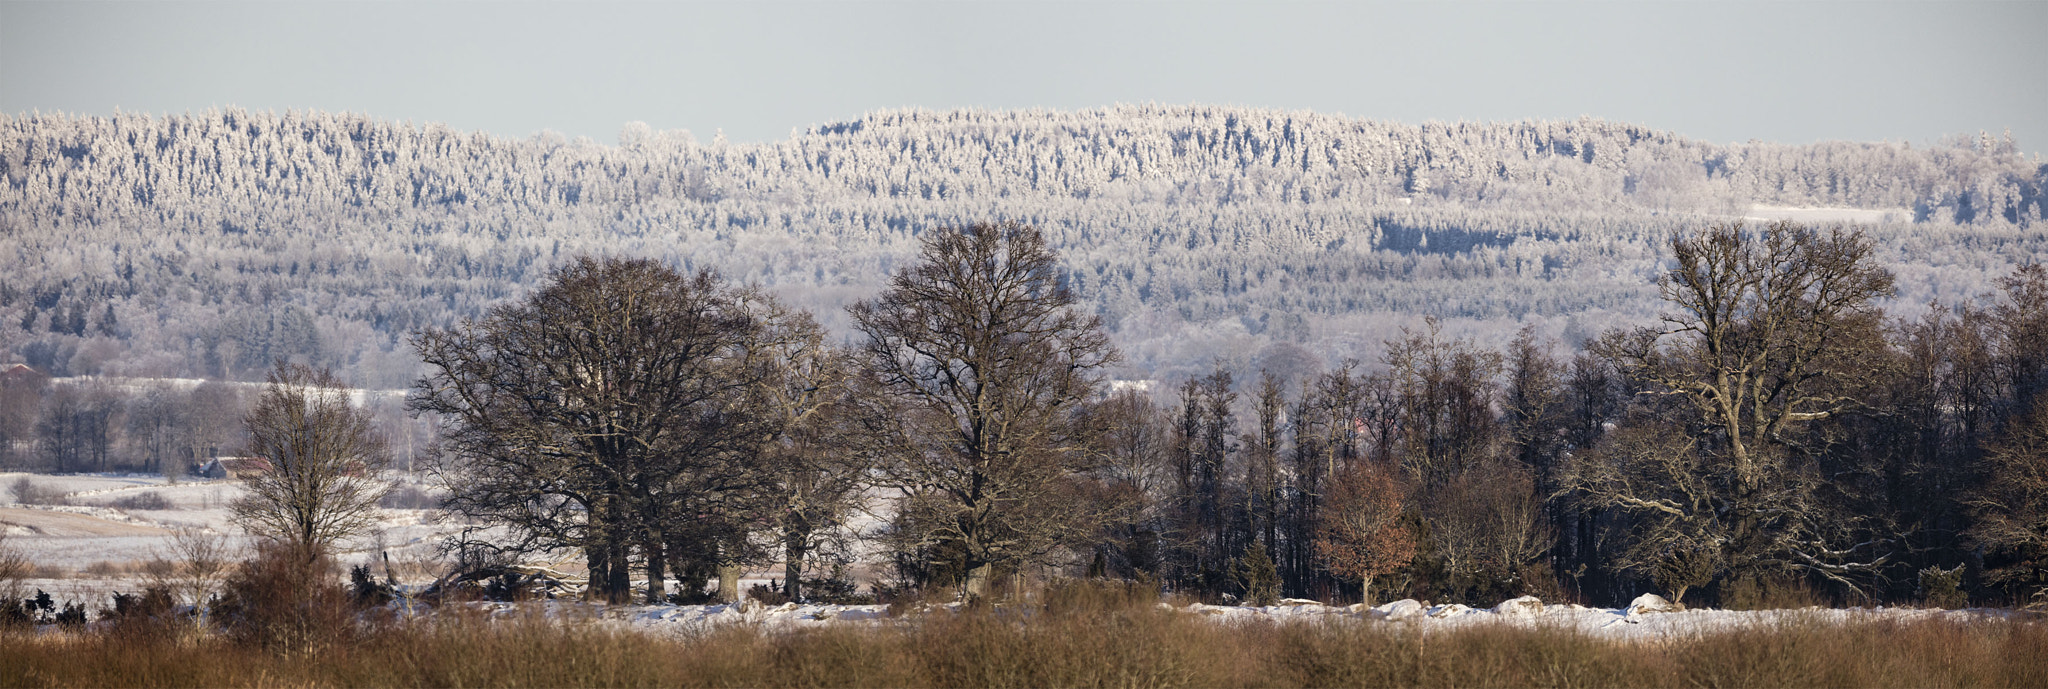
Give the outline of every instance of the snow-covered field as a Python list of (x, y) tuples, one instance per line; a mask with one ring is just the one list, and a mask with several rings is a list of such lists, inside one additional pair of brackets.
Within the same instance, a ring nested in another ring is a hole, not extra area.
[[(141, 585), (141, 567), (152, 560), (173, 558), (172, 543), (178, 529), (191, 529), (229, 537), (231, 547), (246, 547), (246, 538), (232, 525), (227, 506), (243, 493), (238, 483), (230, 480), (185, 480), (170, 484), (162, 476), (110, 474), (54, 475), (0, 472), (0, 529), (6, 533), (6, 546), (27, 556), (34, 575), (22, 582), (28, 589), (43, 589), (59, 600), (76, 600), (98, 606), (112, 593), (134, 591)], [(344, 545), (340, 558), (345, 564), (367, 560), (379, 545), (397, 561), (432, 560), (437, 537), (451, 527), (435, 524), (427, 510), (385, 509), (376, 532)], [(38, 492), (58, 496), (59, 505), (15, 503), (11, 489), (22, 478), (31, 482)], [(170, 509), (121, 509), (115, 503), (150, 492), (167, 500)]]
[[(6, 546), (27, 556), (33, 574), (21, 582), (29, 590), (43, 589), (59, 601), (76, 601), (92, 606), (103, 605), (114, 592), (135, 592), (144, 586), (143, 566), (157, 559), (177, 559), (173, 547), (177, 531), (187, 528), (228, 537), (230, 548), (247, 549), (248, 539), (233, 523), (227, 506), (243, 494), (240, 484), (232, 480), (183, 480), (172, 484), (159, 475), (101, 474), (50, 475), (0, 471), (0, 530), (6, 534)], [(449, 565), (438, 550), (444, 536), (463, 528), (462, 524), (438, 522), (434, 510), (381, 509), (378, 529), (343, 544), (336, 558), (344, 565), (383, 563), (380, 554), (389, 554), (401, 584), (420, 586), (445, 573)], [(57, 504), (19, 504), (10, 490), (23, 478), (31, 482), (38, 493), (55, 496)], [(168, 501), (170, 510), (124, 509), (114, 505), (146, 493), (155, 493)], [(772, 568), (741, 578), (741, 590), (770, 582), (780, 571)], [(571, 557), (547, 566), (573, 573), (579, 571), (580, 560)]]

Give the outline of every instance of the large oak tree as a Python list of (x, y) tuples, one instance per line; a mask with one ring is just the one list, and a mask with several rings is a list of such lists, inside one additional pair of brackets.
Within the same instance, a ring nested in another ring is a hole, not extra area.
[(1674, 590), (1724, 577), (1750, 577), (1774, 571), (1805, 571), (1851, 585), (1848, 574), (1870, 571), (1876, 554), (1834, 542), (1844, 523), (1817, 492), (1819, 462), (1835, 437), (1817, 430), (1843, 415), (1865, 410), (1872, 349), (1883, 344), (1877, 300), (1892, 293), (1893, 277), (1877, 261), (1868, 237), (1850, 230), (1819, 231), (1783, 221), (1754, 231), (1735, 224), (1672, 238), (1673, 267), (1658, 283), (1671, 311), (1660, 326), (1612, 333), (1595, 347), (1642, 390), (1632, 423), (1657, 427), (1619, 435), (1599, 451), (1575, 457), (1565, 485), (1585, 492), (1592, 504), (1623, 510), (1643, 521), (1628, 559), (1638, 569), (1675, 583)]
[(1075, 499), (1074, 483), (1095, 453), (1084, 451), (1085, 436), (1072, 413), (1098, 390), (1100, 371), (1116, 356), (1098, 319), (1073, 310), (1073, 296), (1062, 282), (1056, 257), (1039, 232), (1023, 225), (984, 225), (931, 231), (923, 240), (919, 262), (895, 275), (884, 294), (848, 308), (858, 331), (868, 337), (862, 349), (867, 368), (881, 386), (904, 403), (911, 446), (886, 467), (886, 475), (908, 495), (904, 514), (922, 544), (959, 555), (970, 593), (983, 593), (992, 568), (1027, 562), (1050, 553), (1065, 540), (1091, 531), (1096, 507)]
[[(777, 419), (761, 412), (762, 395), (776, 380), (780, 340), (810, 337), (808, 321), (797, 322), (758, 291), (731, 287), (709, 271), (687, 277), (653, 261), (583, 258), (554, 272), (548, 283), (525, 300), (496, 308), (482, 319), (420, 333), (413, 342), (431, 371), (416, 384), (410, 405), (446, 419), (444, 476), (452, 491), (448, 508), (486, 524), (509, 527), (510, 538), (473, 538), (469, 544), (509, 554), (580, 548), (589, 566), (593, 592), (618, 602), (627, 596), (629, 563), (636, 557), (647, 571), (649, 601), (663, 600), (666, 565), (674, 559), (723, 559), (756, 511), (769, 479), (756, 462), (760, 444), (775, 435)], [(673, 554), (672, 547), (701, 551)]]

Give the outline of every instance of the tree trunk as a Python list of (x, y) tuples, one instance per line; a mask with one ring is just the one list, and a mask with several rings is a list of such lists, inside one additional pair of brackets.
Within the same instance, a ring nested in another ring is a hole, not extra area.
[(630, 599), (629, 545), (622, 539), (616, 539), (609, 542), (610, 562), (605, 592), (607, 602), (613, 604), (626, 604)]
[(587, 568), (587, 579), (584, 595), (585, 599), (592, 601), (605, 596), (605, 586), (610, 581), (609, 572), (610, 564), (608, 546), (602, 543), (585, 545)]
[(803, 570), (803, 563), (807, 550), (804, 545), (807, 540), (807, 535), (792, 534), (785, 538), (785, 565), (784, 594), (792, 602), (801, 602), (801, 578)]
[(666, 558), (659, 533), (649, 533), (643, 545), (648, 583), (646, 594), (646, 602), (651, 605), (658, 605), (666, 602), (666, 575), (665, 570)]
[(1372, 598), (1370, 594), (1372, 579), (1370, 575), (1362, 577), (1361, 603), (1368, 607), (1372, 606)]
[(980, 598), (987, 596), (989, 583), (992, 573), (992, 564), (984, 563), (969, 570), (966, 585), (966, 591), (970, 597)]
[(729, 603), (738, 603), (741, 599), (741, 594), (738, 589), (741, 572), (740, 567), (736, 565), (720, 565), (718, 570), (719, 578), (719, 597), (722, 602)]

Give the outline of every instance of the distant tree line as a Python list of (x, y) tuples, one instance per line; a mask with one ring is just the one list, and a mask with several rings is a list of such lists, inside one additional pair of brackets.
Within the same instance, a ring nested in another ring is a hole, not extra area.
[(1503, 349), (1488, 349), (1429, 327), (1391, 339), (1377, 365), (1352, 362), (1290, 381), (1268, 375), (1247, 386), (1223, 369), (1180, 385), (1177, 403), (1157, 405), (1134, 393), (1114, 404), (1134, 455), (1126, 482), (1147, 507), (1094, 544), (1097, 569), (1123, 576), (1157, 576), (1185, 589), (1257, 597), (1242, 574), (1267, 557), (1277, 564), (1280, 593), (1328, 598), (1345, 581), (1422, 598), (1487, 603), (1512, 595), (1571, 596), (1617, 605), (1649, 585), (1674, 598), (1745, 607), (1792, 588), (1840, 602), (1918, 599), (1942, 576), (1956, 576), (1986, 599), (2030, 603), (2048, 594), (2044, 567), (2042, 392), (2048, 384), (2048, 268), (2028, 263), (1999, 281), (1996, 291), (1958, 305), (1935, 305), (1916, 318), (1892, 319), (1878, 306), (1895, 279), (1873, 259), (1872, 241), (1860, 233), (1777, 224), (1761, 228), (1722, 226), (1672, 237), (1673, 266), (1658, 282), (1667, 311), (1658, 324), (1610, 329), (1573, 352), (1524, 332)]
[[(215, 457), (234, 456), (248, 447), (244, 417), (256, 400), (260, 385), (217, 381), (102, 378), (95, 377), (56, 379), (29, 367), (13, 373), (0, 371), (0, 469), (66, 473), (89, 472), (140, 472), (180, 478)], [(389, 396), (371, 396), (362, 401), (380, 434), (394, 441), (399, 469), (415, 469), (431, 438), (431, 423), (407, 417), (402, 400)]]

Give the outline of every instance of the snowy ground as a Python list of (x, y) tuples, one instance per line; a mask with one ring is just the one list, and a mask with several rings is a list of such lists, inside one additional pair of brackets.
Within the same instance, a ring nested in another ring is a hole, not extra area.
[[(1754, 628), (1812, 624), (1831, 625), (1888, 621), (1903, 622), (1936, 619), (1998, 622), (2039, 617), (2007, 610), (1971, 610), (1953, 611), (1904, 608), (1822, 609), (1760, 611), (1660, 610), (1661, 599), (1646, 595), (1628, 609), (1587, 608), (1575, 605), (1545, 605), (1533, 598), (1516, 599), (1487, 610), (1458, 605), (1428, 606), (1410, 599), (1373, 607), (1334, 607), (1308, 601), (1291, 600), (1282, 605), (1259, 607), (1160, 604), (1162, 608), (1222, 624), (1292, 623), (1388, 625), (1389, 629), (1434, 632), (1489, 625), (1505, 625), (1535, 629), (1576, 631), (1591, 637), (1629, 641), (1661, 641)], [(478, 603), (499, 620), (537, 613), (556, 620), (585, 616), (597, 622), (639, 632), (667, 636), (689, 636), (729, 626), (750, 625), (775, 632), (838, 625), (874, 626), (914, 619), (918, 616), (958, 612), (959, 604), (932, 607), (893, 619), (884, 605), (765, 605), (752, 601), (729, 605), (667, 606), (609, 606), (559, 602), (532, 604)]]
[[(32, 575), (21, 582), (28, 591), (45, 590), (60, 602), (76, 600), (92, 608), (105, 605), (113, 593), (138, 591), (146, 584), (142, 569), (152, 560), (176, 558), (172, 545), (178, 529), (191, 529), (227, 537), (231, 547), (246, 549), (249, 541), (232, 522), (227, 506), (242, 495), (242, 487), (234, 480), (182, 480), (174, 484), (157, 475), (103, 474), (52, 475), (0, 471), (0, 530), (6, 534), (6, 546), (27, 556)], [(400, 583), (421, 587), (448, 571), (449, 565), (438, 551), (444, 537), (463, 528), (462, 524), (437, 522), (433, 510), (381, 509), (378, 529), (343, 545), (336, 557), (344, 565), (370, 563), (382, 574), (380, 553), (389, 555)], [(24, 477), (41, 493), (58, 496), (59, 505), (17, 503), (11, 489)], [(170, 503), (170, 510), (121, 509), (112, 505), (144, 493), (156, 493)], [(741, 578), (741, 590), (770, 582), (780, 572), (773, 568)], [(581, 560), (571, 557), (558, 562), (536, 563), (579, 576)]]
[(1656, 639), (1788, 624), (1841, 624), (1889, 620), (1904, 621), (1946, 617), (1956, 619), (2007, 619), (2012, 611), (1998, 610), (1945, 611), (1910, 608), (1873, 608), (1774, 610), (1767, 611), (1675, 610), (1655, 595), (1644, 595), (1627, 609), (1590, 608), (1577, 605), (1547, 605), (1530, 596), (1507, 601), (1487, 610), (1455, 604), (1428, 606), (1410, 599), (1369, 608), (1363, 606), (1333, 607), (1307, 602), (1288, 605), (1253, 608), (1192, 605), (1182, 610), (1227, 621), (1283, 621), (1354, 620), (1403, 625), (1428, 630), (1447, 630), (1480, 625), (1500, 624), (1541, 629), (1573, 630), (1597, 638)]

